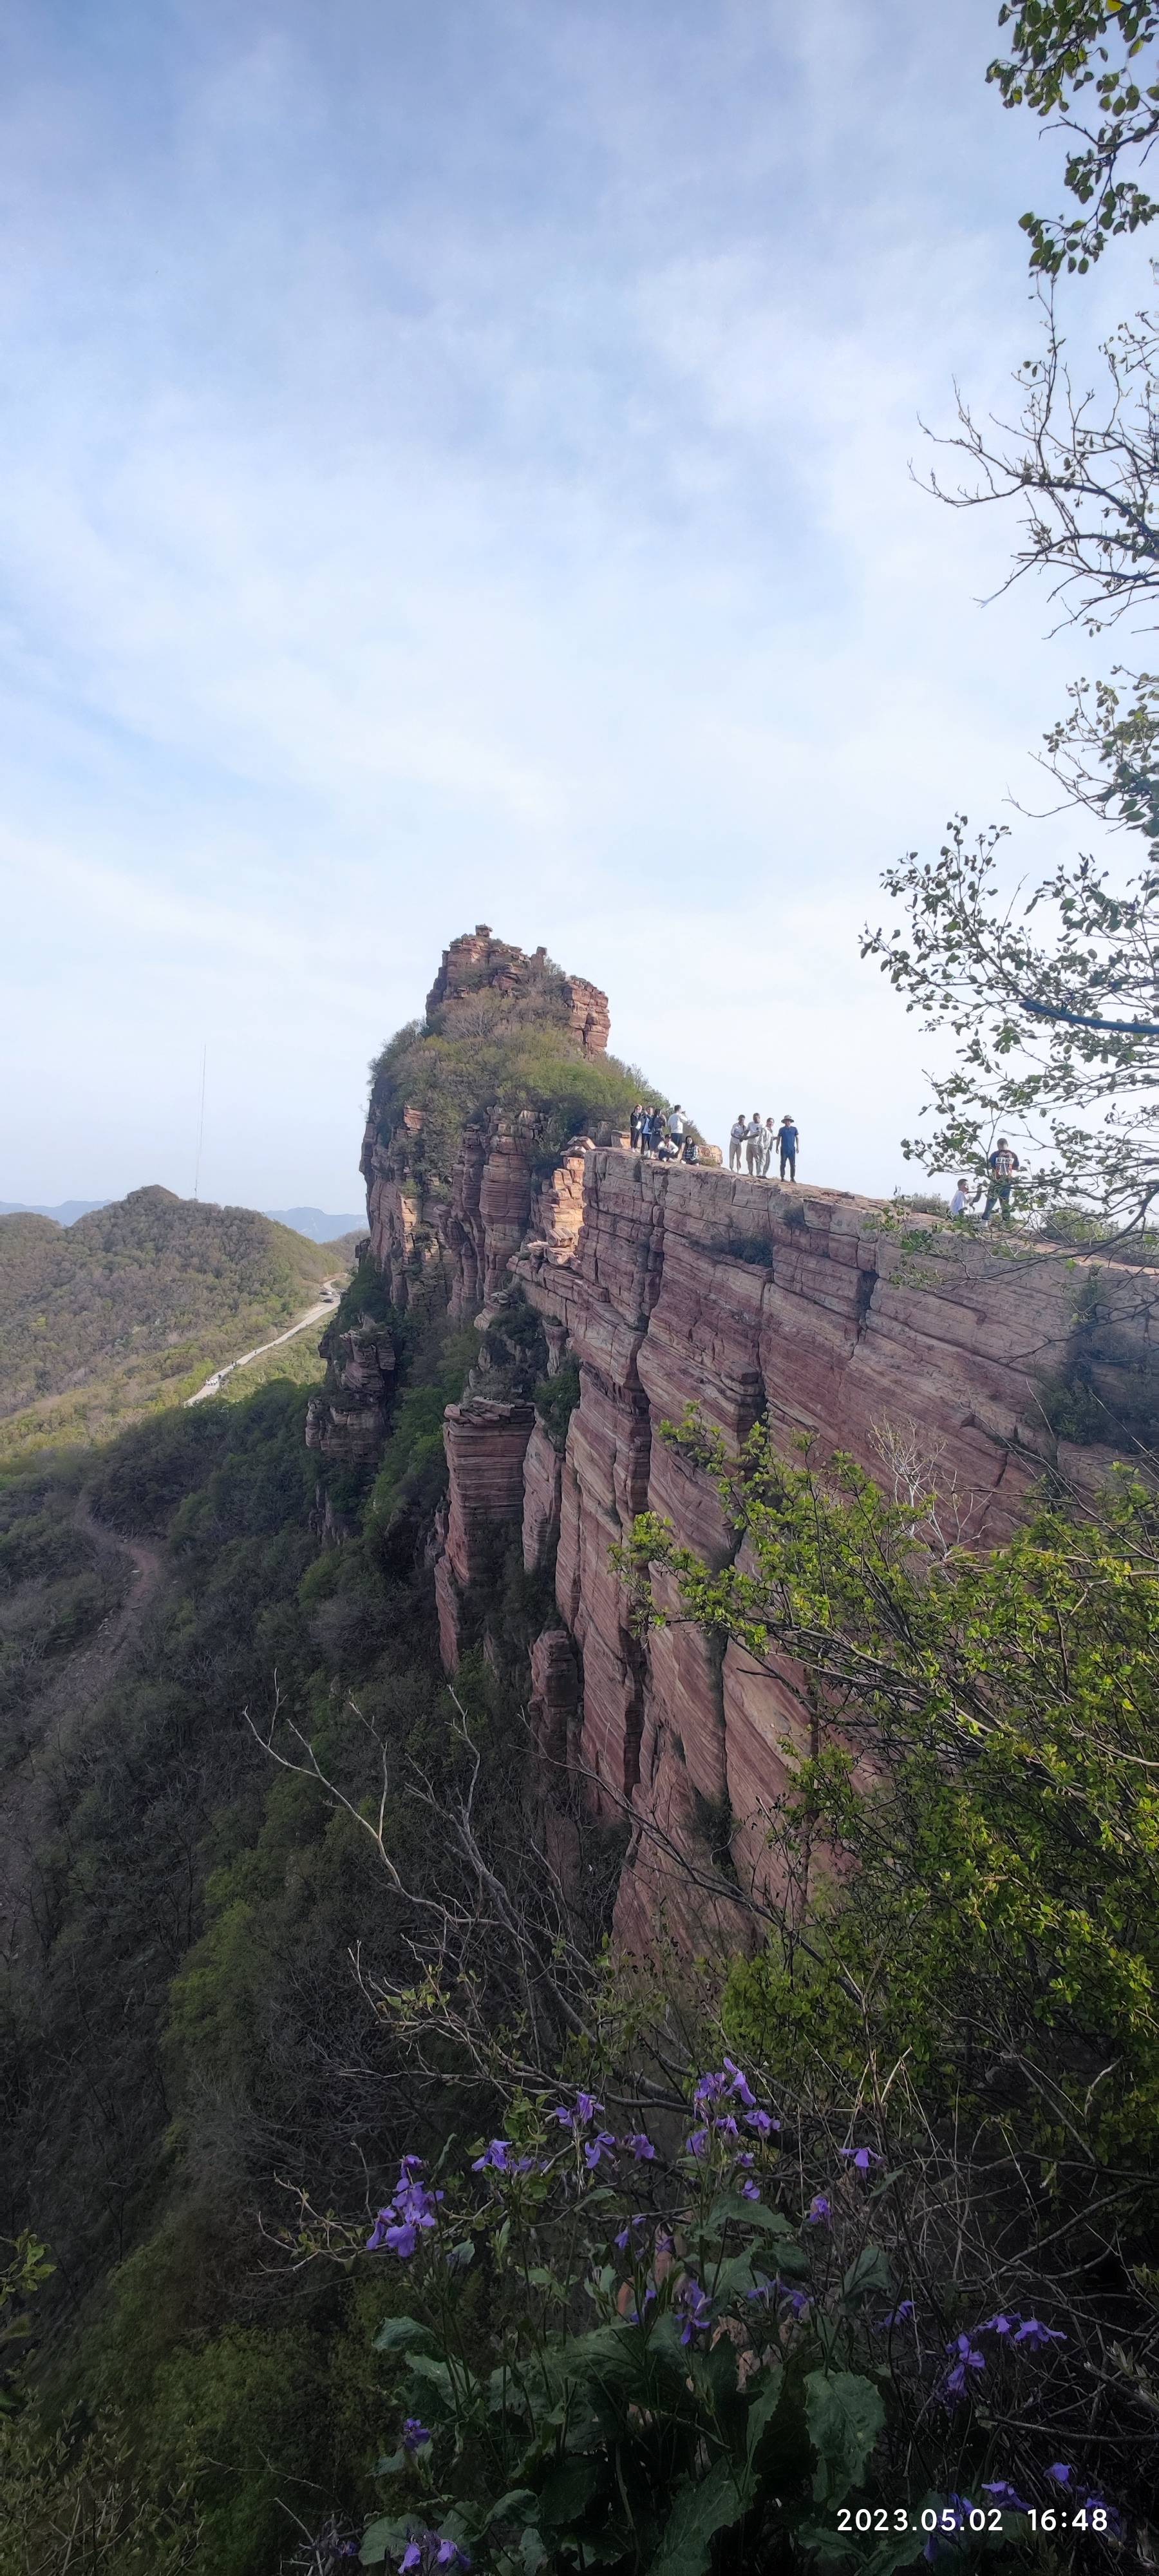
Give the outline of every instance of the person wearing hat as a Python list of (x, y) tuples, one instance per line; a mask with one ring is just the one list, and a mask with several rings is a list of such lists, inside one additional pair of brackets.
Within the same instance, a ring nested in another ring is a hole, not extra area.
[(799, 1131), (790, 1113), (784, 1113), (777, 1134), (776, 1142), (779, 1155), (780, 1178), (783, 1182), (788, 1168), (788, 1178), (795, 1183), (796, 1163), (799, 1144)]

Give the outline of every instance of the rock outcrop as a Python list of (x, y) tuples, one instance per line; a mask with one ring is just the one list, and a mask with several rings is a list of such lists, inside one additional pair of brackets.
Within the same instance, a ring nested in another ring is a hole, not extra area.
[(589, 1057), (606, 1052), (610, 1023), (607, 997), (586, 979), (568, 977), (551, 963), (543, 946), (529, 955), (494, 938), (488, 925), (478, 925), (474, 933), (461, 936), (447, 948), (425, 1006), (428, 1023), (438, 1023), (446, 1006), (469, 1005), (490, 992), (506, 1000), (532, 999), (547, 990), (559, 993), (566, 1015), (568, 1027), (581, 1052)]
[[(526, 1684), (534, 1731), (548, 1769), (566, 1765), (598, 1815), (629, 1826), (615, 1925), (626, 1944), (647, 1947), (661, 1920), (684, 1947), (713, 1937), (702, 1890), (709, 1878), (756, 1882), (768, 1868), (767, 1813), (788, 1778), (787, 1753), (806, 1741), (792, 1674), (772, 1674), (732, 1645), (723, 1653), (683, 1621), (638, 1637), (611, 1556), (645, 1508), (670, 1521), (679, 1540), (719, 1565), (735, 1543), (709, 1482), (661, 1434), (693, 1404), (734, 1450), (762, 1418), (787, 1451), (803, 1435), (827, 1454), (841, 1449), (899, 1492), (933, 1475), (963, 1534), (984, 1547), (1009, 1535), (1057, 1445), (1040, 1394), (1072, 1352), (1085, 1266), (908, 1219), (852, 1194), (646, 1160), (616, 1142), (574, 1137), (548, 1173), (536, 1168), (534, 1122), (495, 1114), (467, 1131), (449, 1185), (408, 1183), (411, 1111), (390, 1134), (367, 1134), (372, 1253), (399, 1305), (436, 1277), (453, 1316), (500, 1317), (514, 1290), (539, 1321), (544, 1373), (568, 1372), (564, 1402), (538, 1418), (525, 1383), (513, 1399), (473, 1391), (446, 1415), (449, 1493), (434, 1562), (440, 1630), (447, 1667), (486, 1630), (486, 1591), (513, 1545), (531, 1577), (553, 1569), (554, 1607), (534, 1644)], [(458, 1009), (480, 986), (523, 992), (523, 969), (541, 969), (480, 930), (448, 949), (427, 1009)], [(1151, 1366), (1149, 1307), (1134, 1274), (1102, 1271), (1100, 1301), (1117, 1308), (1118, 1351), (1136, 1371)], [(1106, 1474), (1109, 1451), (1062, 1451), (1062, 1464), (1091, 1481)], [(587, 1008), (592, 989), (575, 982), (577, 1043), (589, 1044)]]
[(384, 1325), (365, 1318), (340, 1332), (330, 1327), (319, 1346), (329, 1365), (324, 1392), (310, 1398), (307, 1413), (305, 1439), (307, 1448), (353, 1464), (375, 1456), (381, 1446), (389, 1401), (393, 1389), (396, 1361), (392, 1339)]

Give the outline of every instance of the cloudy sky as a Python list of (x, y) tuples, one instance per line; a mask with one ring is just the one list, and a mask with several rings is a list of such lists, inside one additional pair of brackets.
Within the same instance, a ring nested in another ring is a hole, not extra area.
[[(203, 1196), (353, 1209), (368, 1056), (420, 1004), (446, 940), (479, 920), (599, 981), (611, 995), (614, 1045), (721, 1135), (739, 1103), (798, 1115), (807, 1178), (884, 1192), (906, 1175), (897, 1144), (919, 1106), (923, 1041), (856, 947), (881, 868), (907, 847), (934, 848), (952, 809), (985, 821), (1034, 788), (1027, 756), (1091, 653), (1069, 637), (1043, 645), (1048, 603), (1027, 589), (984, 610), (1015, 533), (999, 514), (943, 511), (910, 478), (926, 421), (948, 422), (955, 376), (983, 408), (1034, 339), (1018, 212), (1058, 203), (1059, 150), (985, 88), (997, 7), (987, 0), (253, 0), (8, 0), (0, 33), (0, 716), (4, 785), (0, 809), (0, 1198), (101, 1197), (153, 1180), (191, 1189), (203, 1045), (208, 1054)], [(1084, 290), (1084, 333), (1138, 300), (1129, 252)], [(1021, 864), (1049, 858), (1043, 827), (1021, 826)]]

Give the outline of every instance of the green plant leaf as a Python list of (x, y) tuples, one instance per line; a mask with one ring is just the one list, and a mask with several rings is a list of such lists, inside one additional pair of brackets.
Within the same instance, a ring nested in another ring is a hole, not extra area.
[(889, 2265), (883, 2249), (873, 2245), (868, 2245), (863, 2248), (846, 2274), (843, 2283), (843, 2295), (848, 2302), (857, 2302), (874, 2291), (891, 2297), (894, 2285)]
[(778, 2408), (784, 2388), (784, 2372), (782, 2364), (775, 2364), (765, 2373), (749, 2403), (746, 2424), (746, 2458), (750, 2472), (753, 2466), (756, 2451)]
[(436, 2341), (431, 2329), (411, 2317), (387, 2317), (374, 2337), (375, 2350), (391, 2352), (404, 2351), (411, 2347), (421, 2350), (424, 2346), (429, 2347)]
[(367, 2566), (383, 2564), (389, 2550), (404, 2548), (409, 2538), (409, 2523), (395, 2518), (379, 2518), (369, 2525), (363, 2536), (360, 2552), (360, 2563)]
[(564, 2463), (548, 2477), (541, 2492), (539, 2503), (539, 2522), (546, 2528), (556, 2531), (581, 2519), (601, 2483), (600, 2471), (591, 2461), (576, 2460)]
[(793, 2235), (792, 2225), (783, 2212), (749, 2200), (738, 2194), (723, 2194), (712, 2205), (707, 2223), (708, 2231), (720, 2229), (727, 2223), (742, 2223), (763, 2233), (779, 2237)]
[(682, 2488), (663, 2532), (652, 2565), (651, 2576), (706, 2576), (710, 2565), (712, 2539), (717, 2532), (738, 2522), (752, 2500), (752, 2482), (747, 2469), (738, 2470), (728, 2458), (721, 2458), (703, 2479)]
[(813, 2490), (815, 2502), (832, 2504), (840, 2502), (851, 2488), (861, 2483), (865, 2466), (884, 2422), (885, 2411), (881, 2395), (871, 2381), (857, 2374), (814, 2371), (805, 2378), (806, 2426), (817, 2456)]

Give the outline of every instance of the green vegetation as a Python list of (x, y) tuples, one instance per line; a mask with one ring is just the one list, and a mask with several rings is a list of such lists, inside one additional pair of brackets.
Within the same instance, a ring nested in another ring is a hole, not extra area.
[[(182, 1401), (220, 1363), (283, 1329), (315, 1298), (323, 1280), (343, 1264), (334, 1247), (316, 1245), (252, 1211), (184, 1201), (159, 1188), (145, 1188), (63, 1230), (44, 1217), (0, 1218), (0, 1454), (16, 1455), (41, 1445), (101, 1437), (141, 1414)], [(301, 1375), (301, 1363), (291, 1343), (282, 1370), (258, 1362), (263, 1374)]]
[(541, 999), (506, 1002), (488, 993), (479, 1028), (463, 1024), (472, 1017), (465, 1005), (447, 1006), (441, 1027), (429, 1030), (417, 1022), (399, 1030), (372, 1067), (371, 1111), (384, 1135), (399, 1129), (406, 1106), (422, 1112), (422, 1127), (411, 1136), (409, 1167), (418, 1179), (449, 1178), (466, 1128), (496, 1109), (513, 1118), (525, 1113), (531, 1121), (537, 1161), (547, 1171), (570, 1136), (599, 1129), (626, 1130), (632, 1105), (639, 1099), (661, 1106), (660, 1096), (642, 1081), (638, 1071), (609, 1056), (586, 1058), (578, 1051), (565, 1017), (548, 990)]

